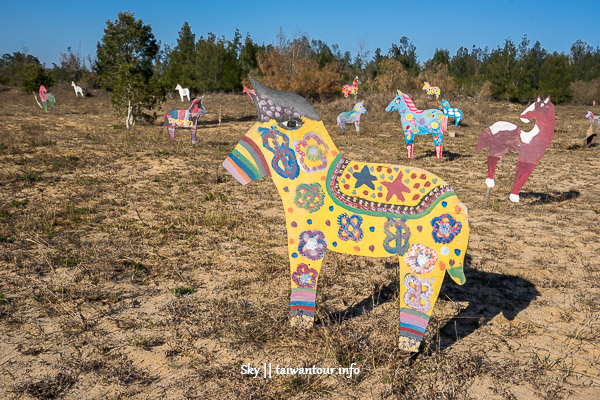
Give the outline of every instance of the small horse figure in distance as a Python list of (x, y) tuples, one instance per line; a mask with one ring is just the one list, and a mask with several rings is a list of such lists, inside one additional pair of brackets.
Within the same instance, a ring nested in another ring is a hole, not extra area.
[(354, 100), (356, 100), (358, 91), (358, 86), (361, 82), (360, 83), (359, 79), (357, 75), (354, 80), (352, 85), (344, 85), (342, 89), (345, 98), (348, 98), (351, 93), (354, 97)]
[(190, 101), (190, 93), (188, 88), (181, 88), (183, 87), (179, 84), (178, 83), (175, 89), (179, 91), (180, 98), (182, 103), (184, 101), (184, 97), (187, 97), (187, 100)]
[(591, 125), (595, 122), (597, 122), (600, 127), (600, 116), (595, 116), (592, 111), (588, 111), (586, 115), (586, 118), (589, 119), (590, 125)]
[[(463, 267), (469, 236), (468, 211), (453, 189), (439, 177), (427, 171), (412, 167), (350, 160), (338, 151), (320, 116), (310, 103), (297, 94), (271, 89), (251, 78), (255, 90), (258, 119), (222, 164), (235, 179), (244, 185), (266, 176), (272, 179), (281, 197), (285, 214), (291, 290), (290, 301), (290, 322), (292, 327), (306, 329), (313, 326), (317, 312), (315, 306), (317, 286), (322, 274), (321, 266), (327, 249), (337, 253), (377, 258), (395, 256), (399, 261), (399, 349), (407, 351), (418, 352), (446, 273), (461, 286), (465, 281)], [(239, 246), (254, 246), (248, 242)]]
[(444, 115), (442, 111), (438, 109), (418, 110), (408, 95), (398, 90), (395, 97), (386, 108), (386, 112), (390, 113), (397, 110), (401, 117), (401, 122), (404, 133), (408, 158), (412, 160), (413, 156), (414, 139), (415, 135), (426, 135), (431, 134), (436, 148), (436, 158), (441, 160), (443, 147), (443, 134), (447, 129), (447, 125), (448, 117)]
[(187, 110), (180, 110), (176, 109), (170, 111), (164, 115), (164, 125), (168, 130), (171, 142), (173, 142), (175, 137), (175, 128), (178, 127), (189, 128), (191, 131), (191, 137), (192, 145), (196, 145), (196, 134), (198, 118), (206, 113), (206, 110), (203, 104), (204, 97), (199, 98), (195, 98), (190, 106)]
[(449, 118), (452, 117), (455, 119), (455, 126), (458, 126), (459, 122), (461, 121), (463, 117), (463, 113), (460, 109), (455, 107), (451, 107), (448, 101), (442, 99), (442, 104), (440, 107), (445, 115)]
[(359, 132), (360, 122), (360, 118), (362, 114), (366, 114), (367, 112), (366, 108), (363, 105), (364, 100), (354, 105), (352, 111), (344, 112), (340, 113), (337, 117), (337, 123), (340, 127), (342, 129), (342, 133), (345, 133), (346, 125), (348, 123), (354, 123), (355, 125), (356, 132)]
[(243, 88), (243, 93), (247, 93), (250, 98), (252, 102), (253, 104), (256, 97), (256, 92), (252, 89), (249, 88), (245, 86)]
[(79, 93), (82, 97), (84, 97), (84, 95), (81, 87), (75, 84), (73, 80), (71, 83), (71, 85), (74, 89), (77, 98)]
[(431, 95), (435, 95), (438, 100), (441, 93), (439, 87), (431, 87), (429, 83), (430, 82), (424, 82), (424, 86), (423, 86), (422, 90), (426, 90), (427, 96), (429, 99)]
[(47, 92), (47, 89), (43, 86), (45, 85), (40, 85), (39, 92), (39, 96), (42, 102), (43, 106), (45, 112), (48, 112), (47, 107), (47, 103), (51, 104), (50, 105), (50, 110), (53, 111), (53, 105), (56, 100), (53, 94), (49, 92)]
[(488, 171), (486, 179), (486, 185), (489, 189), (495, 186), (494, 176), (496, 167), (500, 158), (509, 151), (519, 153), (514, 183), (509, 199), (513, 202), (519, 202), (519, 192), (529, 177), (536, 165), (552, 142), (555, 128), (555, 108), (549, 97), (542, 101), (538, 95), (537, 100), (526, 108), (520, 115), (521, 122), (528, 123), (532, 120), (536, 120), (534, 128), (528, 132), (509, 122), (499, 121), (484, 130), (479, 137), (475, 152), (480, 153), (484, 148), (488, 148), (488, 156), (487, 161)]

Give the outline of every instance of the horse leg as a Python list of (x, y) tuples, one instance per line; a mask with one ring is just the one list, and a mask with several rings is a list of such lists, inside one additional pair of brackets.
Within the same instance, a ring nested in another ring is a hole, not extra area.
[(399, 348), (406, 351), (417, 352), (422, 341), (435, 304), (439, 294), (445, 271), (441, 269), (437, 262), (435, 263), (433, 271), (426, 273), (416, 274), (407, 263), (408, 258), (411, 264), (418, 264), (420, 261), (416, 254), (420, 251), (413, 244), (413, 248), (404, 256), (399, 256), (400, 268), (400, 321)]
[(316, 298), (317, 282), (321, 269), (322, 259), (315, 261), (306, 259), (300, 262), (296, 259), (290, 258), (291, 289), (290, 304), (290, 326), (304, 329), (312, 327), (314, 322)]
[(341, 120), (339, 125), (341, 129), (343, 134), (345, 133), (345, 129), (346, 123), (345, 125), (345, 120)]
[(436, 151), (436, 159), (439, 159), (438, 160), (442, 158), (443, 142), (443, 131), (440, 130), (439, 132), (432, 132), (432, 136), (434, 143)]
[(44, 109), (45, 112), (47, 112), (47, 102), (45, 101), (43, 102), (42, 102)]
[(169, 125), (167, 128), (169, 133), (170, 141), (173, 142), (175, 138), (175, 127)]
[(405, 139), (407, 154), (407, 158), (412, 160), (413, 156), (414, 136), (413, 137), (412, 133), (406, 133), (405, 131)]
[(519, 193), (521, 189), (527, 180), (537, 164), (530, 163), (526, 163), (518, 161), (516, 169), (515, 179), (511, 193), (509, 197), (511, 201), (515, 202), (519, 202)]
[(192, 145), (196, 145), (197, 141), (196, 140), (196, 134), (197, 126), (194, 125), (191, 129), (191, 135)]
[(494, 181), (495, 172), (497, 165), (497, 164), (500, 159), (500, 157), (496, 157), (490, 156), (488, 155), (487, 161), (488, 171), (486, 179), (486, 186), (489, 188), (493, 188), (495, 185), (495, 179)]

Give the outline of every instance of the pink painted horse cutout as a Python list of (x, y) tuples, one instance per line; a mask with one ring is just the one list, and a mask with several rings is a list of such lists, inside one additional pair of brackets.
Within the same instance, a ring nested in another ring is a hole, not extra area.
[(509, 199), (514, 202), (519, 202), (519, 192), (529, 177), (533, 170), (552, 142), (555, 128), (555, 108), (549, 97), (542, 101), (539, 96), (536, 101), (530, 105), (521, 113), (520, 118), (523, 122), (528, 123), (532, 120), (536, 120), (534, 128), (528, 132), (509, 122), (499, 121), (484, 130), (479, 137), (475, 153), (480, 153), (484, 148), (488, 148), (488, 157), (487, 161), (488, 171), (486, 182), (488, 189), (495, 186), (494, 176), (496, 167), (500, 158), (509, 151), (519, 154), (514, 183)]
[(48, 92), (44, 85), (40, 85), (39, 92), (39, 96), (42, 102), (44, 109), (45, 112), (47, 112), (47, 103), (50, 103), (50, 108), (52, 112), (53, 110), (53, 105), (56, 100), (53, 94)]

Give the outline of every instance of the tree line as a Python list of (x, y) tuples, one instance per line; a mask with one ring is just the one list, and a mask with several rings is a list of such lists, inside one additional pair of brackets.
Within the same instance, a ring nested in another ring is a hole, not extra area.
[(268, 85), (277, 89), (293, 91), (312, 98), (339, 96), (341, 86), (359, 75), (362, 92), (394, 91), (397, 87), (409, 93), (420, 89), (425, 79), (441, 89), (446, 96), (467, 96), (515, 101), (527, 101), (538, 95), (550, 95), (555, 103), (572, 101), (586, 103), (600, 99), (600, 47), (594, 47), (578, 39), (567, 53), (547, 52), (538, 41), (532, 44), (526, 35), (518, 44), (509, 39), (495, 49), (462, 47), (452, 56), (447, 49), (436, 49), (433, 57), (422, 64), (418, 62), (415, 45), (406, 36), (391, 45), (386, 54), (379, 47), (372, 57), (360, 46), (356, 57), (320, 40), (312, 40), (305, 35), (288, 40), (281, 29), (275, 44), (259, 45), (247, 34), (244, 38), (237, 29), (231, 39), (211, 33), (197, 38), (187, 21), (183, 24), (174, 47), (160, 45), (149, 26), (129, 12), (120, 12), (115, 21), (108, 21), (103, 36), (97, 44), (96, 58), (85, 63), (80, 54), (67, 47), (67, 53), (60, 53), (59, 62), (46, 69), (35, 56), (20, 52), (3, 55), (0, 61), (0, 84), (20, 86), (27, 92), (36, 91), (40, 84), (47, 86), (73, 81), (88, 87), (104, 88), (110, 90), (113, 107), (121, 114), (130, 101), (136, 115), (141, 115), (162, 100), (178, 83), (196, 93), (211, 91), (240, 91), (250, 75), (259, 77)]

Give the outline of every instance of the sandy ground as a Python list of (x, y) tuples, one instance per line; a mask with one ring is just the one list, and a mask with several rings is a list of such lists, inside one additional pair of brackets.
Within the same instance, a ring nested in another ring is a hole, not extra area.
[[(220, 164), (254, 122), (254, 110), (246, 94), (207, 94), (205, 102), (208, 112), (198, 130), (198, 146), (191, 146), (189, 132), (178, 130), (174, 144), (160, 125), (138, 125), (126, 132), (111, 112), (106, 92), (95, 91), (77, 100), (71, 88), (52, 89), (57, 99), (54, 112), (42, 113), (31, 96), (5, 87), (0, 93), (0, 324), (0, 399), (205, 399), (209, 398), (298, 399), (430, 398), (443, 399), (600, 399), (600, 339), (599, 191), (600, 146), (581, 147), (588, 125), (585, 106), (557, 106), (555, 139), (524, 187), (519, 205), (508, 202), (517, 156), (507, 154), (499, 164), (496, 185), (485, 205), (486, 155), (473, 153), (478, 134), (500, 118), (531, 130), (517, 118), (526, 105), (470, 99), (448, 99), (465, 113), (464, 125), (448, 127), (456, 136), (446, 138), (444, 159), (437, 162), (430, 138), (417, 137), (414, 160), (407, 161), (398, 117), (382, 110), (393, 97), (373, 94), (363, 97), (368, 113), (362, 120), (361, 132), (341, 136), (334, 117), (353, 105), (343, 99), (315, 104), (339, 149), (351, 159), (417, 166), (435, 173), (452, 185), (470, 212), (471, 235), (464, 287), (445, 280), (421, 353), (412, 355), (396, 349), (398, 317), (398, 261), (393, 259), (372, 259), (327, 253), (317, 296), (317, 325), (308, 332), (292, 330), (288, 324), (289, 282), (284, 213), (273, 183), (266, 179), (241, 187)], [(250, 376), (242, 374), (243, 364), (263, 368), (264, 363), (292, 367), (358, 367), (361, 372), (350, 378), (337, 374)], [(437, 107), (422, 95), (413, 99), (419, 108)], [(162, 106), (161, 112), (182, 106), (176, 97)]]

